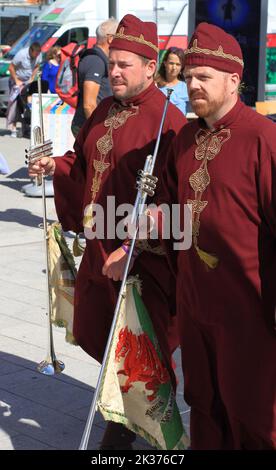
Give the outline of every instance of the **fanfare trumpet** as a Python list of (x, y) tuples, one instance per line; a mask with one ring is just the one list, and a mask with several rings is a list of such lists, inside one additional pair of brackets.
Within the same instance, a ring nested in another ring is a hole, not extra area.
[[(44, 174), (36, 178), (36, 185), (42, 185), (43, 224), (46, 260), (46, 280), (47, 302), (47, 327), (48, 345), (46, 358), (38, 364), (37, 368), (39, 372), (48, 375), (53, 375), (56, 373), (61, 373), (65, 367), (64, 363), (56, 358), (53, 339), (53, 331), (51, 317), (52, 306), (51, 297), (49, 263), (49, 250), (48, 241), (47, 218), (47, 214), (45, 188), (45, 183)], [(33, 163), (44, 157), (50, 157), (52, 154), (52, 141), (50, 140), (45, 141), (44, 135), (42, 101), (41, 84), (41, 72), (38, 75), (38, 86), (39, 108), (40, 126), (36, 126), (33, 130), (34, 146), (26, 150), (26, 163)]]

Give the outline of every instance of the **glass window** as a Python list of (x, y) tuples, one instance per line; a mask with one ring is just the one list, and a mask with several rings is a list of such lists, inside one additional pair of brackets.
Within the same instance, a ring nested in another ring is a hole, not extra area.
[(28, 47), (34, 42), (38, 42), (42, 45), (50, 38), (59, 27), (59, 25), (48, 25), (38, 24), (32, 26), (31, 29), (27, 30), (15, 44), (5, 56), (6, 59), (12, 60), (16, 53), (20, 50)]
[(87, 44), (88, 36), (88, 28), (83, 27), (85, 28), (73, 28), (64, 32), (61, 37), (57, 40), (56, 45), (58, 45), (62, 47), (70, 43), (71, 42), (75, 42), (79, 44)]

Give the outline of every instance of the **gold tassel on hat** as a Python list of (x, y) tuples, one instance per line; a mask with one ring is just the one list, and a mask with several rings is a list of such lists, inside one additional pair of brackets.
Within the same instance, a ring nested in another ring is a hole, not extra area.
[(196, 251), (201, 260), (206, 264), (209, 268), (214, 269), (218, 266), (219, 260), (217, 257), (217, 256), (210, 254), (204, 251), (197, 246), (195, 246)]

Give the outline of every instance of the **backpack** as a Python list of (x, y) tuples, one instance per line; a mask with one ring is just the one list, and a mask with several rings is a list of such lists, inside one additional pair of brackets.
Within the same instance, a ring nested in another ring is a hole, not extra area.
[[(56, 80), (56, 92), (62, 100), (71, 106), (75, 108), (77, 107), (78, 96), (79, 92), (78, 81), (78, 69), (79, 63), (81, 59), (88, 55), (96, 55), (100, 56), (97, 50), (93, 48), (85, 49), (85, 46), (74, 43), (69, 43), (69, 44), (61, 48), (61, 57), (60, 64)], [(108, 71), (106, 66), (105, 74), (108, 76)]]

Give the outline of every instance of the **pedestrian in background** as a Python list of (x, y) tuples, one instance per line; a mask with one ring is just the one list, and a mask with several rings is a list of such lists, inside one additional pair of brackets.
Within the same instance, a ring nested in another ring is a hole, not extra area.
[(41, 79), (47, 81), (48, 83), (48, 89), (50, 93), (56, 93), (55, 84), (56, 86), (56, 79), (59, 67), (61, 55), (60, 50), (62, 49), (58, 46), (52, 46), (47, 52), (46, 57), (46, 61), (43, 66)]
[(11, 137), (17, 137), (16, 124), (20, 119), (17, 107), (17, 98), (24, 86), (33, 81), (39, 68), (41, 60), (41, 47), (38, 42), (34, 42), (27, 48), (20, 50), (13, 59), (9, 67), (10, 76), (9, 85), (9, 99), (7, 113), (7, 127), (10, 127), (11, 131)]
[(80, 59), (78, 70), (78, 75), (79, 91), (77, 107), (72, 123), (72, 132), (75, 137), (84, 123), (90, 116), (102, 99), (111, 95), (112, 93), (110, 86), (108, 75), (108, 59), (109, 47), (118, 25), (118, 21), (113, 18), (110, 18), (99, 25), (96, 30), (96, 43), (91, 50), (85, 50)]
[(171, 102), (177, 106), (185, 116), (187, 112), (187, 103), (189, 99), (187, 91), (187, 87), (184, 81), (183, 71), (184, 67), (184, 53), (183, 49), (175, 47), (170, 47), (166, 52), (163, 59), (161, 64), (157, 75), (156, 80), (157, 85), (166, 96), (168, 88), (173, 90), (171, 97)]

